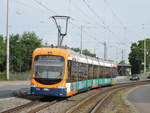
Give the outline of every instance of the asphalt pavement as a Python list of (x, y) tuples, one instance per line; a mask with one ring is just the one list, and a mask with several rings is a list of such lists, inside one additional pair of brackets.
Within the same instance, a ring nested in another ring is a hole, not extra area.
[(127, 97), (128, 101), (129, 101), (136, 107), (137, 111), (139, 111), (141, 113), (150, 113), (150, 85), (143, 85), (145, 86), (140, 86), (129, 93)]
[(29, 92), (30, 82), (28, 81), (1, 81), (0, 84), (0, 99), (5, 98), (12, 97), (12, 92), (16, 91)]

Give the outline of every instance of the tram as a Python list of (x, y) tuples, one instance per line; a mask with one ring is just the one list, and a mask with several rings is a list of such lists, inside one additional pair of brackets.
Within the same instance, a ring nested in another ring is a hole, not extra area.
[(112, 61), (105, 61), (101, 59), (97, 58), (94, 58), (82, 55), (73, 51), (68, 49), (54, 48), (38, 48), (33, 52), (32, 63), (32, 67), (31, 90), (31, 94), (35, 95), (50, 96), (68, 97), (87, 90), (107, 85), (113, 85), (117, 84), (115, 78), (117, 74), (117, 64), (116, 64)]

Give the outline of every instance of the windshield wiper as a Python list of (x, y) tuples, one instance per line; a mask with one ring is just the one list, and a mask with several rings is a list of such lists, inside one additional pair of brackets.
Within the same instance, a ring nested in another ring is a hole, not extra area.
[(61, 78), (62, 74), (62, 72), (60, 72), (60, 76), (59, 74), (56, 78)]
[(35, 72), (35, 73), (37, 76), (38, 77), (42, 76), (41, 75), (39, 72)]

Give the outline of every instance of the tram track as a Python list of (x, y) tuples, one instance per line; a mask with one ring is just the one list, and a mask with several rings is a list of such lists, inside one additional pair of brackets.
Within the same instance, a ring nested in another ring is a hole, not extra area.
[(111, 93), (108, 93), (101, 101), (100, 99), (98, 103), (97, 101), (97, 104), (92, 108), (91, 109), (88, 113), (104, 113), (102, 111), (104, 110), (111, 101), (112, 99), (115, 95), (116, 94), (120, 91), (125, 90), (123, 89), (131, 88), (135, 86), (146, 85), (146, 84), (150, 84), (150, 81), (140, 81), (138, 82), (129, 84), (128, 86), (124, 87), (118, 88), (112, 91), (109, 92)]
[(108, 103), (112, 101), (111, 100), (116, 93), (124, 89), (136, 86), (141, 85), (149, 84), (150, 82), (148, 81), (149, 82), (145, 81), (137, 81), (139, 82), (134, 82), (126, 84), (124, 83), (113, 87), (107, 88), (105, 89), (104, 87), (104, 90), (97, 93), (83, 100), (76, 105), (71, 107), (71, 108), (66, 111), (66, 113), (81, 113), (79, 112), (86, 113), (101, 113), (102, 109), (104, 109)]
[(47, 107), (51, 107), (50, 106), (55, 104), (61, 101), (62, 102), (63, 101), (67, 101), (64, 99), (57, 99), (59, 100), (55, 100), (51, 102), (47, 102), (44, 104), (36, 108), (31, 110), (28, 112), (26, 113), (35, 113), (47, 108)]
[[(126, 88), (134, 87), (134, 86), (147, 84), (150, 83), (149, 81), (137, 81), (139, 82), (125, 83), (121, 84), (111, 87), (97, 89), (97, 92), (92, 94), (85, 98), (79, 101), (77, 101), (77, 103), (72, 106), (71, 105), (69, 109), (68, 107), (64, 113), (81, 113), (79, 112), (88, 113), (101, 113), (101, 112), (107, 105), (112, 99), (115, 94), (120, 91)], [(18, 106), (14, 108), (6, 110), (1, 113), (25, 113), (35, 113), (43, 110), (57, 103), (62, 102), (67, 102), (68, 100), (68, 98), (56, 98), (51, 97), (50, 99), (46, 98), (41, 100), (34, 100), (30, 102), (23, 105)]]
[[(94, 106), (90, 109), (88, 113), (101, 113), (103, 109), (103, 107), (104, 109), (106, 105), (109, 104), (110, 100), (112, 99), (115, 94), (116, 93), (121, 90), (126, 89), (124, 88), (120, 88), (118, 89), (113, 90), (115, 91), (110, 91), (109, 93), (104, 96), (102, 96), (104, 97), (100, 99), (95, 105), (96, 106)], [(127, 87), (126, 86), (126, 88), (127, 88)]]
[(53, 98), (49, 99), (44, 98), (39, 100), (35, 100), (30, 102), (16, 107), (6, 110), (0, 113), (18, 113), (22, 112), (25, 113), (23, 112), (28, 113), (35, 113), (48, 107), (58, 102), (65, 100), (66, 99), (60, 98), (55, 98), (51, 97)]
[(2, 112), (0, 113), (13, 113), (20, 112), (20, 111), (31, 107), (32, 106), (37, 105), (42, 103), (38, 101), (31, 101), (31, 102), (18, 106), (14, 108), (12, 108)]

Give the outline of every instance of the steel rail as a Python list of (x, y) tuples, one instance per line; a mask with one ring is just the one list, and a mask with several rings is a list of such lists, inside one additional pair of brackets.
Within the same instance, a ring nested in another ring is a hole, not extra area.
[(140, 81), (138, 82), (130, 83), (129, 85), (120, 87), (121, 88), (116, 88), (116, 89), (109, 92), (100, 100), (92, 107), (88, 113), (101, 113), (103, 110), (112, 99), (116, 93), (127, 88), (128, 88), (140, 85), (150, 84), (150, 82), (148, 81)]
[[(2, 112), (0, 113), (17, 113), (18, 111), (18, 113), (22, 111), (30, 108), (31, 110), (30, 109), (29, 113), (35, 113), (49, 106), (58, 102), (65, 99), (61, 98), (52, 97), (50, 98), (40, 98), (39, 100), (35, 100), (25, 104), (12, 108)], [(32, 107), (35, 107), (33, 110)]]
[(2, 112), (0, 113), (11, 113), (18, 112), (26, 108), (28, 108), (35, 105), (42, 103), (38, 101), (33, 101), (16, 107), (14, 108), (12, 108)]
[(35, 113), (40, 111), (46, 108), (59, 102), (65, 101), (67, 100), (61, 99), (57, 99), (59, 100), (50, 101), (52, 102), (47, 102), (44, 104), (40, 106), (35, 108), (36, 109), (33, 109), (26, 113)]
[[(96, 101), (94, 105), (87, 111), (90, 113), (96, 113), (96, 112), (94, 112), (98, 110), (94, 110), (100, 108), (96, 106), (101, 106), (106, 100), (110, 100), (109, 98), (113, 97), (113, 96), (115, 93), (116, 92), (125, 88), (131, 87), (139, 85), (147, 84), (150, 83), (150, 81), (136, 81), (138, 82), (125, 83), (112, 87), (107, 88), (105, 89), (101, 89), (101, 91), (95, 94), (88, 97), (89, 98), (84, 99), (80, 102), (74, 106), (73, 106), (66, 111), (66, 113), (76, 113), (81, 112), (79, 111), (83, 109), (81, 108), (85, 109), (83, 108), (87, 106), (86, 105), (92, 104), (90, 102), (94, 100), (95, 99)], [(98, 113), (100, 112), (97, 112)]]

